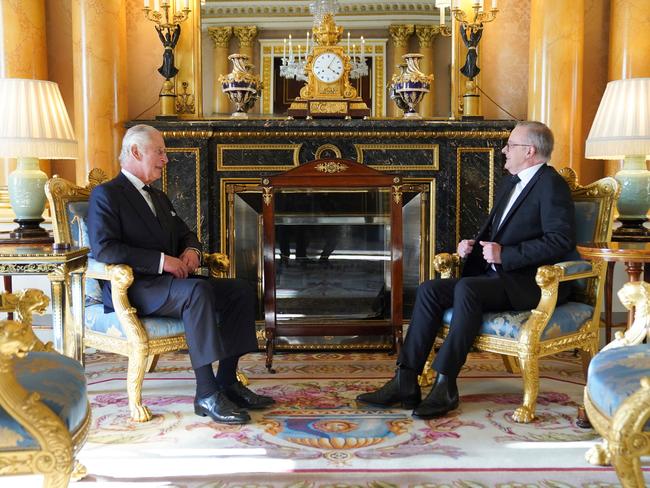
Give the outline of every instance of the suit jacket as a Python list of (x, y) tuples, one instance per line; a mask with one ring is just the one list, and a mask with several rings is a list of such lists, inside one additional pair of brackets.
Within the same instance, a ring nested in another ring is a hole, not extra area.
[[(168, 273), (158, 274), (161, 252), (177, 257), (189, 246), (201, 250), (201, 245), (196, 236), (176, 214), (170, 201), (162, 191), (153, 188), (164, 208), (158, 218), (153, 213), (144, 198), (122, 172), (114, 179), (98, 186), (91, 193), (87, 220), (92, 256), (98, 261), (109, 264), (126, 264), (132, 267), (134, 272), (134, 282), (129, 288), (129, 299), (142, 315), (152, 314), (164, 303), (168, 296), (173, 276)], [(110, 282), (103, 282), (103, 303), (106, 311), (113, 311)]]
[[(536, 270), (540, 266), (577, 258), (575, 247), (575, 210), (569, 187), (565, 181), (552, 166), (544, 165), (536, 173), (518, 197), (498, 229), (493, 239), (490, 238), (490, 231), (495, 209), (499, 208), (502, 199), (508, 199), (510, 185), (502, 182), (497, 191), (495, 201), (490, 215), (479, 231), (474, 248), (467, 258), (463, 268), (463, 276), (474, 276), (484, 273), (489, 265), (482, 257), (482, 248), (477, 241), (494, 241), (501, 245), (501, 264), (494, 266), (501, 279), (505, 280), (508, 297), (515, 308), (521, 310), (534, 307), (540, 299), (540, 290), (535, 281)], [(566, 295), (568, 290), (564, 289), (562, 295)]]

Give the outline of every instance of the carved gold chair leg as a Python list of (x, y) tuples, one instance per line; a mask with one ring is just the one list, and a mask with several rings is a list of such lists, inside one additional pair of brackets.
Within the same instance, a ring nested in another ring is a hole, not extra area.
[(610, 453), (611, 457), (611, 463), (615, 470), (623, 488), (641, 488), (646, 486), (643, 473), (641, 469), (641, 464), (638, 456), (633, 457), (629, 455)]
[(155, 355), (150, 355), (147, 357), (146, 372), (146, 373), (150, 373), (154, 372), (158, 362), (160, 355), (158, 354), (153, 354)]
[(73, 470), (71, 476), (71, 480), (76, 481), (80, 480), (87, 476), (88, 472), (86, 467), (81, 463), (77, 460), (75, 460)]
[(533, 357), (528, 354), (520, 354), (519, 359), (524, 386), (523, 402), (521, 406), (516, 409), (513, 414), (513, 421), (520, 423), (530, 423), (535, 417), (536, 404), (539, 390), (539, 361), (537, 357)]
[(129, 406), (132, 420), (136, 422), (146, 422), (152, 419), (151, 410), (142, 404), (142, 389), (143, 381), (148, 361), (148, 357), (144, 351), (132, 350), (129, 355), (128, 361), (127, 378), (127, 390)]

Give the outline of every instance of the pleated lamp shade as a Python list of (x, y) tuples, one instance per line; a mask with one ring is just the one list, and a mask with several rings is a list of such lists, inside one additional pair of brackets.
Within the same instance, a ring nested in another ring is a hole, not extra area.
[(52, 82), (32, 79), (0, 78), (0, 150), (0, 157), (17, 158), (17, 167), (8, 177), (8, 187), (11, 206), (16, 216), (15, 222), (20, 225), (10, 234), (11, 238), (31, 242), (51, 240), (48, 234), (40, 225), (45, 205), (44, 186), (48, 176), (39, 168), (39, 159), (76, 159), (78, 150), (72, 127), (57, 84)]
[(621, 80), (611, 81), (607, 85), (585, 144), (585, 157), (591, 159), (623, 159), (623, 165), (615, 176), (621, 186), (621, 192), (617, 202), (618, 220), (622, 225), (613, 231), (616, 238), (625, 238), (650, 237), (650, 231), (645, 225), (650, 204), (650, 173), (647, 169), (646, 161), (650, 156), (650, 78), (632, 78)]
[(629, 155), (650, 156), (650, 78), (632, 78), (621, 80), (611, 81), (607, 85), (586, 142), (585, 157), (591, 159), (622, 159)]
[(0, 149), (0, 156), (14, 158), (26, 157), (44, 159), (77, 159), (77, 144), (72, 126), (57, 84), (49, 81), (11, 78), (0, 78)]

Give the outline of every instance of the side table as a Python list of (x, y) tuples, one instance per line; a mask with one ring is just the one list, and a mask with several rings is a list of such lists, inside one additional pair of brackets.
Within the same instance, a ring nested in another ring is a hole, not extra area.
[[(606, 344), (611, 341), (612, 311), (612, 286), (614, 262), (624, 262), (629, 281), (640, 281), (645, 265), (650, 262), (650, 241), (612, 241), (607, 242), (583, 243), (577, 245), (577, 250), (584, 259), (600, 259), (608, 262), (605, 291), (605, 322)], [(628, 327), (633, 322), (634, 312), (630, 311), (628, 315)], [(648, 278), (646, 274), (644, 281)]]
[(51, 285), (51, 300), (53, 316), (53, 340), (55, 349), (63, 354), (82, 362), (84, 313), (84, 287), (83, 278), (87, 265), (88, 248), (71, 248), (67, 250), (53, 250), (52, 244), (1, 244), (0, 249), (0, 275), (47, 275)]

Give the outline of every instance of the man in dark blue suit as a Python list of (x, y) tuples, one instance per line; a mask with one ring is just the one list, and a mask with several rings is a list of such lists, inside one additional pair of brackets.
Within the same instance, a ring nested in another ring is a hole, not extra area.
[[(168, 161), (162, 136), (155, 128), (145, 125), (136, 125), (125, 133), (120, 154), (121, 172), (116, 178), (95, 188), (90, 197), (88, 224), (92, 254), (97, 261), (110, 264), (124, 263), (132, 267), (135, 279), (128, 291), (130, 302), (143, 315), (167, 316), (182, 319), (191, 361), (197, 380), (197, 387), (194, 408), (196, 414), (210, 417), (219, 423), (242, 424), (251, 420), (247, 410), (264, 408), (274, 403), (272, 398), (255, 394), (236, 380), (238, 361), (242, 355), (257, 349), (254, 324), (255, 296), (247, 283), (233, 279), (214, 279), (193, 274), (201, 264), (201, 245), (196, 236), (177, 215), (170, 201), (163, 192), (148, 185), (160, 178)], [(103, 282), (103, 300), (106, 311), (113, 311), (110, 283)], [(216, 377), (211, 364), (220, 361)]]
[[(487, 311), (524, 310), (535, 308), (542, 294), (535, 282), (537, 267), (568, 259), (576, 259), (574, 207), (568, 185), (553, 167), (547, 165), (553, 149), (553, 135), (549, 128), (538, 122), (520, 122), (511, 132), (508, 142), (502, 151), (506, 158), (505, 168), (512, 175), (505, 178), (497, 191), (493, 209), (475, 239), (460, 241), (457, 251), (464, 262), (461, 278), (428, 280), (419, 286), (410, 326), (397, 362), (398, 367), (395, 376), (377, 391), (358, 395), (357, 401), (377, 405), (388, 406), (399, 403), (405, 408), (415, 408), (412, 415), (417, 418), (431, 418), (443, 415), (458, 407), (459, 399), (456, 379), (481, 326), (483, 313)], [(429, 395), (423, 401), (417, 380), (442, 324), (443, 312), (451, 306), (454, 310), (449, 334), (436, 356), (433, 367), (438, 373)], [(560, 287), (559, 302), (565, 301), (569, 290)]]

